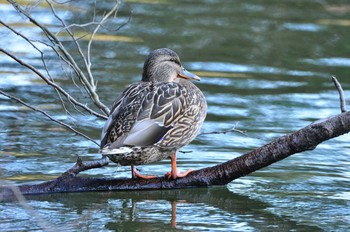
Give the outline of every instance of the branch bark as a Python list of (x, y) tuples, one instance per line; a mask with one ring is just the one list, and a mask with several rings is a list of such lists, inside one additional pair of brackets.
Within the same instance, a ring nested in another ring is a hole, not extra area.
[[(169, 189), (182, 188), (205, 187), (213, 185), (225, 185), (234, 180), (295, 154), (308, 150), (312, 150), (319, 144), (325, 141), (341, 135), (350, 132), (350, 112), (345, 112), (322, 121), (313, 123), (299, 130), (287, 135), (281, 137), (265, 145), (243, 155), (219, 165), (198, 170), (191, 173), (186, 177), (174, 180), (169, 180), (165, 177), (161, 177), (148, 180), (132, 179), (110, 179), (102, 178), (82, 177), (76, 176), (80, 171), (95, 167), (100, 167), (108, 164), (108, 159), (104, 157), (100, 160), (91, 162), (86, 165), (82, 164), (79, 160), (75, 166), (56, 179), (39, 184), (17, 186), (16, 190), (24, 195), (69, 192), (104, 191), (146, 190), (155, 189)], [(15, 197), (14, 186), (4, 186), (0, 188), (0, 194), (3, 200)], [(85, 167), (80, 170), (79, 165)]]

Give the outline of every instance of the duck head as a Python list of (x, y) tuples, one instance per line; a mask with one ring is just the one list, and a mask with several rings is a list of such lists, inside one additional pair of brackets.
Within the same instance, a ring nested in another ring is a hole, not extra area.
[(147, 58), (144, 64), (142, 77), (142, 81), (151, 82), (177, 82), (181, 78), (191, 80), (201, 80), (198, 76), (187, 71), (181, 64), (179, 56), (173, 51), (167, 48), (161, 48), (151, 52)]

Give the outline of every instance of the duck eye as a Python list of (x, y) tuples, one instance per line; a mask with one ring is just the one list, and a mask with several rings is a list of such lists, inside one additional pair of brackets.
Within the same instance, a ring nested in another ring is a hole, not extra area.
[(170, 61), (175, 63), (181, 66), (181, 65), (178, 59), (172, 58), (171, 57)]

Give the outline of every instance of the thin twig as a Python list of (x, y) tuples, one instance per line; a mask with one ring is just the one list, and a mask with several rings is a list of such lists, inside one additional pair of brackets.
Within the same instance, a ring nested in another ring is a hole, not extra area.
[(234, 132), (236, 132), (246, 136), (247, 131), (244, 131), (236, 129), (236, 127), (238, 123), (236, 123), (236, 124), (233, 128), (222, 131), (218, 131), (204, 132), (203, 132), (198, 135), (214, 134), (224, 134)]
[(130, 11), (130, 14), (127, 21), (124, 23), (120, 25), (115, 29), (114, 30), (114, 31), (118, 31), (125, 26), (131, 21), (133, 13), (133, 11)]
[(61, 87), (55, 83), (51, 81), (40, 72), (36, 69), (36, 68), (20, 59), (11, 53), (1, 48), (0, 47), (0, 52), (2, 52), (6, 54), (6, 55), (10, 57), (18, 63), (31, 70), (47, 83), (49, 85), (56, 89), (61, 93), (70, 101), (76, 105), (80, 107), (85, 110), (91, 114), (104, 119), (107, 119), (107, 116), (100, 114), (94, 111), (85, 105), (79, 102), (75, 99), (69, 94)]
[[(96, 106), (99, 108), (107, 115), (109, 114), (109, 108), (105, 105), (99, 100), (99, 97), (96, 92), (96, 88), (93, 81), (89, 82), (83, 71), (80, 69), (74, 60), (68, 52), (64, 49), (63, 45), (59, 41), (58, 45), (61, 47), (62, 45), (62, 51), (63, 51), (65, 55), (72, 64), (73, 67), (74, 65), (74, 69), (85, 89)], [(74, 34), (67, 27), (66, 31), (72, 39), (78, 50), (78, 51), (84, 62), (86, 70), (90, 79), (93, 78), (90, 67), (87, 65), (87, 61), (82, 50), (78, 41), (74, 36)], [(58, 16), (54, 7), (50, 1), (46, 0), (46, 1), (50, 7), (51, 11), (56, 18), (56, 19), (60, 21), (63, 27), (66, 28), (67, 26), (64, 20)], [(54, 36), (53, 33), (52, 36)]]
[(16, 101), (21, 104), (33, 110), (41, 113), (51, 120), (66, 128), (83, 137), (89, 140), (99, 146), (99, 144), (95, 141), (86, 135), (81, 132), (78, 131), (71, 126), (54, 118), (46, 112), (39, 109), (28, 104), (22, 100), (18, 98), (8, 94), (0, 90), (0, 94), (1, 94), (11, 99)]
[(343, 113), (347, 111), (346, 109), (346, 105), (344, 96), (344, 92), (341, 85), (338, 81), (336, 77), (333, 76), (331, 77), (334, 84), (337, 89), (339, 94), (340, 106), (341, 112)]
[[(94, 16), (92, 22), (85, 23), (83, 24), (77, 24), (75, 23), (68, 25), (65, 27), (59, 30), (58, 35), (62, 30), (66, 30), (71, 28), (74, 27), (84, 28), (90, 26), (95, 25), (99, 25), (103, 28), (108, 31), (118, 31), (129, 23), (130, 23), (131, 19), (132, 19), (133, 11), (130, 11), (130, 14), (126, 22), (125, 22), (120, 25), (115, 29), (110, 28), (105, 26), (106, 25), (101, 24), (101, 22), (96, 22), (95, 19), (95, 8), (94, 11)], [(117, 10), (115, 13), (114, 17), (116, 17)]]
[[(41, 41), (35, 41), (31, 40), (18, 31), (17, 31), (13, 28), (5, 23), (1, 20), (0, 19), (0, 24), (1, 24), (20, 37), (27, 42), (36, 50), (40, 53), (42, 63), (46, 72), (46, 73), (51, 81), (54, 82), (54, 81), (47, 67), (46, 60), (45, 62), (44, 53), (33, 43), (36, 42), (41, 42), (47, 46), (48, 46), (54, 50), (53, 46), (47, 44)], [(67, 109), (66, 110), (65, 104), (60, 93), (56, 88), (55, 90), (61, 102), (61, 104), (66, 113), (70, 114)], [(56, 53), (57, 55), (57, 52)], [(74, 107), (74, 104), (73, 105)]]
[(60, 30), (65, 30), (69, 29), (73, 27), (80, 27), (82, 28), (93, 25), (97, 25), (101, 23), (93, 21), (91, 22), (90, 22), (82, 24), (75, 24), (75, 23), (68, 25), (65, 27), (61, 29), (60, 29), (59, 33), (60, 32), (62, 31)]
[[(86, 83), (85, 83), (87, 91), (91, 97), (91, 98), (96, 106), (100, 109), (107, 115), (109, 114), (109, 108), (106, 106), (100, 101), (98, 96), (94, 90), (93, 86), (90, 85), (85, 76), (83, 72), (76, 63), (72, 56), (70, 54), (65, 48), (59, 39), (47, 28), (41, 24), (30, 15), (27, 11), (23, 9), (13, 0), (8, 0), (19, 13), (29, 19), (30, 23), (31, 22), (42, 30), (47, 38), (55, 45), (57, 45), (57, 46), (59, 50), (62, 54), (71, 64), (74, 68), (73, 69), (76, 73), (78, 77), (80, 77), (85, 80), (86, 80)], [(51, 8), (53, 12), (58, 19), (60, 19), (57, 15), (54, 10), (54, 8)], [(47, 2), (50, 6), (51, 7), (52, 6), (51, 2), (47, 1)], [(63, 21), (62, 18), (61, 21)]]
[(91, 50), (91, 46), (93, 39), (95, 35), (103, 24), (113, 13), (118, 11), (119, 5), (120, 4), (118, 0), (117, 0), (115, 4), (111, 10), (101, 19), (99, 24), (96, 27), (91, 35), (90, 39), (88, 43), (87, 54), (87, 64), (86, 64), (89, 77), (90, 77), (90, 81), (91, 85), (95, 86), (94, 80), (93, 76), (91, 72), (91, 56), (90, 54)]
[[(94, 101), (94, 97), (92, 92), (96, 91), (95, 90), (94, 86), (91, 85), (88, 81), (84, 73), (78, 66), (74, 60), (66, 50), (64, 49), (63, 51), (68, 58), (73, 67), (79, 79), (85, 90), (88, 94), (90, 98)], [(85, 64), (86, 60), (79, 43), (78, 42), (79, 38), (76, 39), (72, 31), (70, 31), (68, 27), (66, 30), (65, 28), (65, 30), (71, 38), (75, 45)], [(66, 28), (66, 24), (64, 20), (60, 17), (58, 15), (53, 5), (50, 1), (46, 0), (47, 3), (50, 7), (51, 11), (58, 21), (60, 21), (63, 27)], [(82, 36), (85, 37), (86, 35)]]
[[(57, 51), (56, 50), (53, 46), (42, 41), (34, 41), (28, 38), (21, 33), (17, 31), (13, 28), (5, 23), (1, 20), (0, 19), (0, 24), (1, 24), (17, 35), (27, 42), (40, 54), (42, 63), (46, 72), (47, 76), (48, 76), (50, 81), (54, 83), (54, 80), (49, 71), (45, 60), (44, 54), (34, 43), (34, 42), (38, 42), (43, 44), (49, 47), (58, 55)], [(59, 98), (62, 106), (67, 116), (71, 116), (71, 114), (66, 107), (63, 99), (61, 94), (58, 89), (54, 88), (55, 92), (56, 91)], [(68, 100), (72, 105), (78, 112), (82, 113), (77, 107), (76, 109), (76, 105), (72, 103), (72, 102)], [(63, 58), (60, 56), (59, 56), (59, 57)]]

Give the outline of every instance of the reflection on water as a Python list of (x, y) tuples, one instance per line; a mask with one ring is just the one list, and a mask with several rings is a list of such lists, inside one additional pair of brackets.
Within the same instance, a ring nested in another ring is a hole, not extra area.
[[(159, 47), (168, 47), (178, 52), (185, 67), (201, 76), (203, 80), (197, 84), (206, 95), (209, 107), (203, 132), (228, 130), (235, 127), (248, 133), (202, 134), (179, 154), (179, 169), (198, 169), (224, 162), (285, 134), (303, 127), (314, 121), (340, 112), (337, 93), (329, 77), (336, 75), (344, 87), (346, 96), (350, 95), (349, 43), (350, 7), (347, 3), (316, 1), (309, 2), (213, 1), (168, 1), (128, 1), (121, 6), (116, 22), (118, 26), (128, 21), (132, 10), (132, 20), (119, 31), (103, 30), (91, 50), (94, 76), (98, 82), (98, 93), (105, 104), (110, 106), (120, 91), (131, 82), (139, 80), (144, 58), (152, 50)], [(349, 209), (349, 134), (319, 145), (315, 150), (296, 155), (231, 183), (225, 187), (183, 190), (130, 192), (58, 194), (47, 196), (33, 196), (20, 204), (7, 202), (0, 205), (0, 229), (31, 230), (64, 226), (69, 229), (102, 230), (175, 230), (172, 226), (182, 230), (285, 231), (293, 230), (302, 231), (345, 231), (350, 226)], [(53, 178), (72, 166), (78, 154), (87, 160), (99, 157), (96, 145), (77, 136), (0, 95), (0, 166), (1, 184), (35, 183)], [(82, 115), (69, 108), (71, 115), (65, 113), (55, 92), (36, 76), (0, 53), (0, 88), (48, 112), (57, 118), (73, 125), (98, 141), (104, 121), (89, 115)], [(0, 27), (0, 45), (35, 66), (40, 67), (40, 55), (5, 27)], [(26, 35), (36, 40), (41, 38), (41, 33), (6, 4), (1, 4), (0, 19), (12, 25)], [(57, 11), (69, 23), (86, 23), (94, 16), (93, 3), (72, 1), (69, 10), (61, 8)], [(81, 101), (89, 103), (89, 96), (81, 96), (81, 91), (70, 82), (54, 54), (47, 54), (48, 65), (56, 82)], [(130, 177), (129, 168), (112, 165), (104, 168), (88, 171), (88, 175), (111, 177)], [(139, 167), (143, 173), (162, 175), (170, 169), (169, 160)], [(57, 30), (56, 21), (43, 5), (31, 12), (53, 30)], [(98, 17), (111, 7), (109, 2), (98, 2), (96, 12)], [(68, 50), (76, 49), (64, 38)], [(81, 42), (86, 47), (86, 39)]]
[[(64, 225), (71, 229), (81, 228), (85, 230), (98, 230), (102, 229), (113, 230), (168, 230), (173, 228), (189, 230), (221, 230), (248, 231), (255, 228), (266, 229), (282, 229), (286, 231), (295, 230), (307, 230), (318, 231), (317, 227), (299, 225), (292, 220), (281, 216), (275, 215), (267, 210), (271, 205), (248, 197), (233, 193), (225, 187), (214, 187), (216, 188), (189, 190), (176, 190), (129, 192), (56, 194), (43, 196), (32, 196), (27, 199), (27, 208), (37, 213), (28, 216), (23, 210), (22, 220), (33, 216), (33, 221), (25, 226), (18, 222), (19, 229), (40, 229), (40, 222), (46, 222), (45, 226)], [(3, 208), (5, 217), (12, 217), (9, 208), (13, 207), (11, 203), (4, 203)], [(66, 217), (59, 222), (53, 220), (64, 213)], [(84, 218), (93, 218), (93, 221), (85, 221)], [(86, 201), (81, 201), (82, 196)]]

